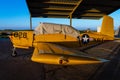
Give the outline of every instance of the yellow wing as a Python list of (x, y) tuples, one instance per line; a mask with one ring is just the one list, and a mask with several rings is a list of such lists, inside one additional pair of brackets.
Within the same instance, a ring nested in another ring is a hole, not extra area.
[(79, 54), (76, 50), (77, 53), (76, 53), (73, 51), (69, 50), (69, 49), (62, 46), (54, 45), (56, 44), (46, 43), (38, 43), (37, 46), (39, 47), (36, 47), (33, 54), (31, 58), (32, 61), (40, 63), (52, 64), (61, 65), (72, 65), (85, 64), (89, 64), (100, 63), (108, 61), (108, 60), (103, 59), (95, 58), (88, 56), (82, 55), (80, 51)]

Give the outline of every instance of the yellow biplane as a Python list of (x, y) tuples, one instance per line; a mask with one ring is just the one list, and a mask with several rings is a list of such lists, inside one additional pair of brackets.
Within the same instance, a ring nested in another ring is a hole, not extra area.
[(16, 50), (16, 48), (20, 48), (29, 49), (30, 47), (34, 47), (34, 51), (32, 56), (31, 59), (32, 61), (40, 63), (52, 64), (63, 65), (72, 65), (83, 64), (87, 64), (100, 63), (108, 61), (108, 60), (105, 59), (95, 58), (88, 56), (84, 55), (84, 53), (74, 49), (72, 48), (77, 48), (81, 46), (81, 42), (83, 44), (87, 44), (91, 42), (92, 41), (100, 39), (101, 40), (114, 40), (113, 34), (113, 20), (111, 17), (107, 16), (105, 16), (104, 18), (103, 16), (103, 21), (100, 32), (98, 33), (89, 32), (82, 34), (78, 33), (80, 32), (78, 31), (72, 27), (68, 25), (57, 24), (47, 23), (41, 23), (37, 28), (36, 26), (35, 31), (19, 31), (13, 32), (11, 36), (9, 36), (14, 48), (13, 51), (12, 56), (16, 56), (17, 55)]

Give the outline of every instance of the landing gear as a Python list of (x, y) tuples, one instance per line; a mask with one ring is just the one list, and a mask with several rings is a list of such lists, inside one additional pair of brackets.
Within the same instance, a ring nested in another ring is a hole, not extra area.
[(12, 49), (12, 53), (11, 56), (13, 57), (17, 56), (16, 48), (15, 47)]

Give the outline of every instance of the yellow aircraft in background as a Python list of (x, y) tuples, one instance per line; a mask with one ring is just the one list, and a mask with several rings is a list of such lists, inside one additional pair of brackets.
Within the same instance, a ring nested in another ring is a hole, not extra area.
[(56, 24), (46, 23), (41, 23), (36, 29), (35, 27), (35, 31), (19, 31), (13, 32), (11, 36), (10, 35), (10, 39), (12, 43), (14, 48), (13, 51), (12, 56), (16, 56), (17, 55), (15, 50), (17, 49), (15, 48), (21, 48), (30, 49), (28, 48), (33, 47), (35, 48), (33, 54), (31, 58), (32, 61), (40, 63), (52, 64), (63, 65), (70, 65), (83, 64), (87, 64), (100, 63), (108, 61), (108, 60), (98, 58), (94, 58), (89, 56), (84, 55), (84, 53), (79, 51), (80, 50), (75, 50), (72, 48), (76, 48), (81, 46), (81, 42), (83, 44), (87, 44), (90, 42), (98, 39), (103, 40), (114, 40), (113, 34), (113, 20), (112, 18), (108, 16), (104, 16), (103, 19), (103, 21), (100, 32), (99, 33), (89, 32), (82, 34), (78, 33), (80, 32), (78, 31), (72, 27), (67, 25)]

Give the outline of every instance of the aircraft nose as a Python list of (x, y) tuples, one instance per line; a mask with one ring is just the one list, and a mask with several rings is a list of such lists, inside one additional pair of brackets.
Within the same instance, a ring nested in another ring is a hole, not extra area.
[(12, 39), (13, 37), (14, 36), (10, 35), (9, 38)]
[(13, 38), (14, 38), (13, 34), (11, 34), (10, 33), (9, 38), (11, 41), (12, 42), (13, 42)]

